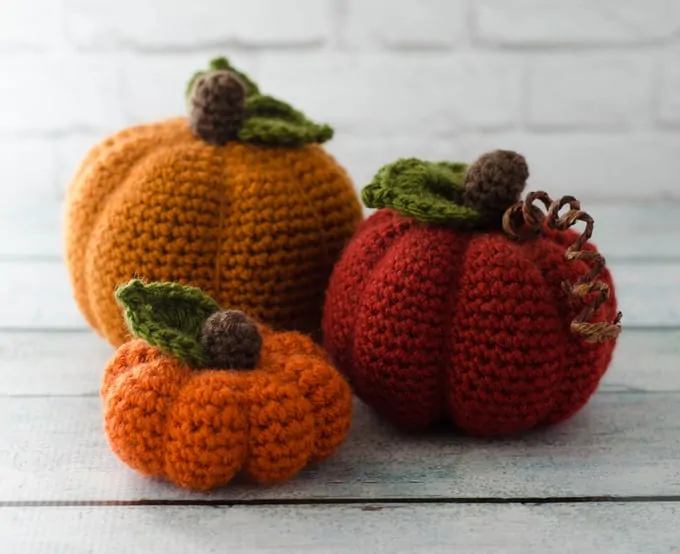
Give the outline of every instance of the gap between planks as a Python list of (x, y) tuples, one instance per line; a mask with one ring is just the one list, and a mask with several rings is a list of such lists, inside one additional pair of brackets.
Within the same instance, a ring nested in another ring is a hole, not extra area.
[[(367, 500), (360, 498), (309, 498), (265, 499), (213, 500), (127, 500), (43, 501), (0, 501), (0, 509), (15, 508), (80, 507), (100, 507), (104, 508), (157, 506), (162, 507), (198, 507), (279, 506), (283, 505), (298, 506), (367, 506)], [(592, 496), (564, 497), (516, 497), (512, 498), (492, 497), (390, 498), (370, 498), (370, 505), (378, 510), (382, 506), (449, 504), (460, 505), (506, 505), (510, 504), (527, 505), (566, 504), (600, 504), (604, 503), (625, 504), (635, 504), (665, 502), (680, 503), (680, 495), (666, 495), (642, 496)]]

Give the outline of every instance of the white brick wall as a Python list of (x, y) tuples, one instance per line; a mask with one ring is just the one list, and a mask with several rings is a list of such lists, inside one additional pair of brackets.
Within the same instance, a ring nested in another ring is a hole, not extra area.
[(680, 50), (680, 0), (118, 0), (0, 0), (0, 188), (11, 203), (58, 202), (72, 170), (92, 142), (124, 125), (183, 113), (183, 87), (189, 75), (216, 54), (226, 54), (259, 81), (263, 89), (285, 99), (336, 128), (336, 137), (328, 146), (355, 178), (360, 189), (381, 165), (403, 155), (467, 160), (488, 148), (514, 148), (526, 154), (532, 167), (532, 184), (558, 194), (572, 192), (589, 199), (680, 198)]

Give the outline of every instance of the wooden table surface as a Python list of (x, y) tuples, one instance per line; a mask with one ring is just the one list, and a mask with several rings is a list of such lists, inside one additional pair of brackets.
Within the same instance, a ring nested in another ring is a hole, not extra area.
[(459, 437), (440, 432), (418, 437), (398, 433), (357, 402), (351, 436), (335, 456), (280, 487), (264, 488), (238, 484), (210, 494), (193, 494), (141, 477), (120, 463), (109, 450), (103, 433), (99, 389), (102, 368), (113, 351), (87, 329), (73, 302), (61, 258), (59, 230), (55, 221), (33, 226), (31, 233), (13, 233), (0, 223), (0, 440), (0, 553), (22, 554), (162, 552), (166, 554), (271, 552), (284, 553), (522, 553), (680, 553), (680, 207), (653, 203), (645, 206), (598, 206), (590, 210), (596, 221), (594, 240), (606, 256), (614, 275), (624, 319), (624, 330), (612, 364), (598, 392), (582, 412), (560, 426), (513, 439), (490, 441)]

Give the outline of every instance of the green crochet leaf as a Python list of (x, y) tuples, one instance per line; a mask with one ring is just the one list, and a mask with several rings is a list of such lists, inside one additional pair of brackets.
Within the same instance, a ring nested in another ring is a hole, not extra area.
[(247, 75), (234, 67), (226, 57), (219, 57), (210, 61), (208, 69), (197, 71), (190, 79), (186, 87), (185, 96), (188, 98), (195, 82), (198, 79), (202, 76), (212, 71), (223, 70), (227, 70), (238, 76), (246, 87), (246, 96), (249, 96), (253, 94), (259, 94), (259, 89), (256, 83), (250, 79)]
[(133, 279), (126, 284), (117, 288), (115, 296), (122, 309), (127, 326), (135, 336), (194, 367), (204, 366), (207, 362), (207, 357), (199, 341), (199, 337), (203, 323), (213, 314), (220, 310), (219, 305), (211, 298), (198, 288), (173, 283), (157, 282), (146, 284), (138, 279)]
[(331, 139), (334, 133), (332, 128), (325, 124), (319, 124), (309, 119), (301, 112), (286, 103), (271, 96), (261, 94), (257, 84), (244, 73), (238, 70), (224, 57), (219, 57), (211, 61), (208, 69), (196, 72), (190, 79), (185, 92), (187, 101), (190, 101), (192, 89), (197, 79), (213, 71), (227, 70), (239, 77), (246, 87), (246, 97), (242, 124), (237, 134), (238, 140), (249, 143), (273, 146), (286, 146), (290, 147), (313, 143), (323, 143)]
[(362, 200), (368, 208), (391, 208), (406, 216), (425, 222), (445, 224), (474, 225), (480, 221), (481, 217), (477, 211), (463, 204), (462, 196), (464, 191), (463, 182), (467, 164), (451, 162), (430, 162), (412, 158), (404, 158), (382, 167), (378, 172), (371, 183), (362, 190)]
[(268, 95), (254, 95), (246, 99), (244, 121), (238, 133), (238, 138), (245, 142), (260, 143), (269, 145), (286, 146), (296, 146), (307, 143), (322, 143), (331, 139), (333, 135), (333, 129), (327, 125), (314, 123), (308, 119), (301, 113), (288, 104)]

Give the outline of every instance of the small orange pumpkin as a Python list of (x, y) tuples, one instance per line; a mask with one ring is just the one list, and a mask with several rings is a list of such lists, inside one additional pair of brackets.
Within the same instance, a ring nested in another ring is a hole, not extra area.
[(328, 361), (323, 350), (309, 338), (297, 332), (276, 332), (236, 310), (221, 310), (214, 300), (197, 288), (171, 283), (145, 283), (134, 279), (116, 291), (116, 298), (123, 309), (126, 322), (136, 337), (119, 348), (105, 370), (101, 391), (106, 435), (113, 452), (127, 465), (145, 475), (163, 478), (183, 488), (202, 491), (225, 485), (241, 471), (255, 482), (265, 484), (287, 480), (299, 472), (306, 464), (326, 459), (342, 444), (350, 427), (352, 404), (349, 385)]

